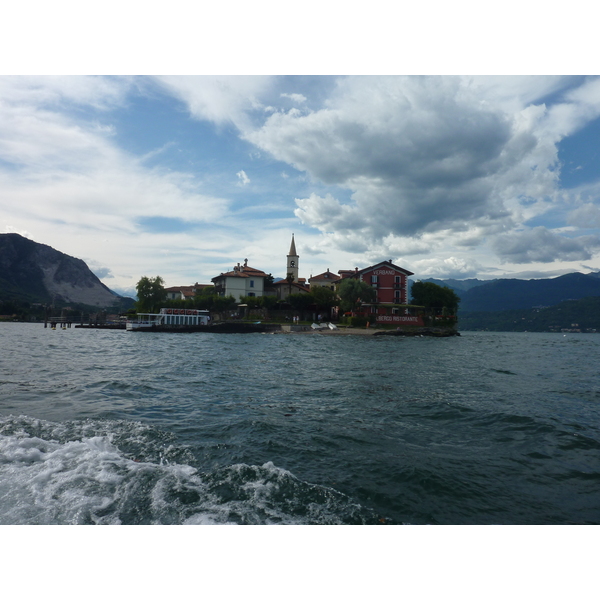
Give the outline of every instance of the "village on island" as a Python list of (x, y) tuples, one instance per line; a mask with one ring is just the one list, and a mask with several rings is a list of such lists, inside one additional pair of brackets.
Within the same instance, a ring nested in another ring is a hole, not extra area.
[(413, 300), (420, 300), (423, 304), (409, 304), (408, 279), (413, 273), (387, 260), (362, 269), (327, 271), (307, 278), (300, 277), (300, 261), (293, 234), (286, 260), (286, 277), (275, 280), (273, 276), (248, 264), (248, 259), (211, 279), (212, 284), (162, 287), (162, 279), (143, 277), (137, 285), (138, 296), (137, 309), (127, 319), (127, 329), (131, 331), (194, 331), (249, 332), (253, 331), (282, 332), (319, 331), (342, 333), (362, 329), (371, 333), (403, 335), (456, 335), (456, 314), (459, 298), (448, 288), (442, 288), (431, 283), (413, 283)]

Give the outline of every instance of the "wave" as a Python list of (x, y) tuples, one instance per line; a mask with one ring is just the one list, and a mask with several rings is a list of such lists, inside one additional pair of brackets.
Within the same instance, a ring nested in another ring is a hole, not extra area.
[(234, 464), (202, 472), (189, 448), (177, 444), (173, 436), (154, 427), (130, 421), (89, 420), (55, 423), (24, 416), (0, 417), (0, 524), (366, 524), (386, 521), (336, 490), (300, 480), (291, 473), (268, 462), (262, 465)]

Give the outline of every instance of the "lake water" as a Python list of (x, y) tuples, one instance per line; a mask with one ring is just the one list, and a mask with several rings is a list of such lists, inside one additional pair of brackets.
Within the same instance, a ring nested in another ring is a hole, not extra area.
[(440, 339), (304, 334), (171, 334), (72, 329), (54, 331), (39, 324), (0, 324), (0, 524), (600, 524), (600, 335), (462, 332), (460, 337)]

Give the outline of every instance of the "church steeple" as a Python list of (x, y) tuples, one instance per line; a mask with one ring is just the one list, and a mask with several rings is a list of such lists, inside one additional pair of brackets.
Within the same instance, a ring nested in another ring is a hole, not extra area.
[(289, 253), (287, 256), (287, 266), (286, 275), (290, 274), (294, 276), (294, 281), (297, 282), (298, 280), (299, 268), (299, 257), (296, 250), (294, 238), (294, 234), (292, 234), (292, 238)]

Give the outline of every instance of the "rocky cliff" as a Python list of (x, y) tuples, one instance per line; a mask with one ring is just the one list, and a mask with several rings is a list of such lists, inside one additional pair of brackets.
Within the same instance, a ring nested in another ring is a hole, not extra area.
[(37, 243), (18, 234), (0, 234), (0, 300), (25, 300), (31, 302), (52, 303), (79, 303), (101, 307), (108, 307), (118, 302), (120, 297), (104, 285), (90, 270), (84, 261), (60, 252), (49, 246)]

